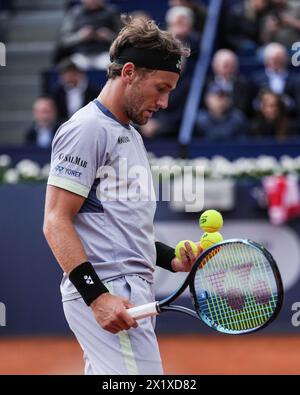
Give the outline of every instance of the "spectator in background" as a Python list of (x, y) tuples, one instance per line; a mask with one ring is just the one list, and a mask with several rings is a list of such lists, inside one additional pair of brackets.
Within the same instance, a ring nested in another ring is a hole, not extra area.
[(169, 6), (172, 7), (180, 6), (187, 7), (191, 9), (193, 13), (193, 30), (199, 33), (202, 33), (204, 29), (205, 22), (207, 14), (207, 10), (205, 5), (198, 2), (200, 1), (196, 0), (169, 0)]
[(33, 123), (29, 129), (26, 133), (25, 139), (27, 144), (32, 144), (43, 148), (47, 148), (51, 146), (52, 140), (57, 129), (59, 125), (57, 119), (57, 110), (54, 102), (52, 98), (46, 97), (40, 97), (34, 102), (33, 107)]
[(300, 41), (300, 6), (299, 1), (277, 0), (270, 0), (271, 8), (267, 16), (265, 21), (265, 25), (263, 31), (263, 39), (265, 43), (276, 42), (281, 44), (290, 49), (293, 43)]
[(90, 68), (101, 69), (105, 69), (109, 63), (109, 57), (108, 53), (110, 45), (114, 39), (120, 28), (120, 19), (119, 15), (114, 8), (105, 4), (105, 0), (82, 0), (82, 4), (75, 6), (68, 10), (63, 21), (61, 29), (61, 37), (55, 61), (58, 62), (64, 57), (71, 56), (73, 61), (82, 69), (86, 70)]
[(83, 72), (70, 60), (64, 60), (58, 67), (60, 78), (60, 84), (54, 92), (53, 96), (58, 112), (58, 118), (61, 124), (75, 113), (75, 112), (98, 96), (98, 91), (91, 86), (88, 81), (84, 72)]
[(222, 30), (225, 37), (223, 37), (224, 45), (232, 50), (241, 54), (247, 53), (249, 51), (254, 52), (262, 43), (262, 30), (265, 16), (268, 10), (268, 0), (244, 0), (244, 1), (236, 4), (230, 9), (222, 23)]
[(288, 53), (286, 49), (283, 45), (276, 43), (272, 43), (265, 47), (264, 58), (265, 70), (254, 74), (253, 78), (258, 90), (267, 89), (278, 95), (282, 95), (283, 100), (290, 115), (295, 116), (299, 116), (300, 110), (300, 81), (299, 76), (288, 69), (289, 59)]
[(295, 134), (295, 124), (294, 126), (289, 118), (288, 118), (285, 106), (281, 96), (276, 94), (271, 91), (266, 90), (260, 93), (259, 108), (257, 115), (253, 122), (251, 130), (252, 135), (257, 138), (273, 138), (277, 140), (283, 140)]
[(183, 79), (187, 74), (190, 78), (193, 72), (196, 61), (198, 56), (199, 48), (200, 34), (193, 30), (193, 24), (194, 18), (193, 13), (190, 8), (181, 6), (177, 6), (171, 8), (167, 11), (165, 19), (167, 24), (167, 30), (174, 36), (190, 48), (191, 52), (190, 57), (186, 60), (186, 64), (184, 67), (184, 72)]
[(207, 110), (201, 110), (197, 116), (196, 125), (196, 135), (199, 135), (204, 141), (219, 142), (225, 142), (230, 140), (228, 139), (240, 139), (244, 137), (247, 132), (248, 126), (247, 120), (241, 111), (233, 107), (232, 97), (228, 91), (222, 87), (214, 83), (209, 85), (205, 98)]
[(153, 138), (157, 137), (172, 138), (176, 138), (180, 127), (185, 101), (188, 94), (190, 81), (198, 54), (200, 36), (198, 32), (193, 31), (193, 24), (194, 18), (193, 13), (189, 7), (177, 6), (169, 9), (166, 14), (167, 30), (191, 49), (191, 55), (182, 66), (182, 70), (181, 77), (174, 92), (173, 90), (170, 95), (168, 108), (153, 115), (153, 118), (149, 119), (148, 123), (140, 127), (140, 133), (145, 138)]
[(249, 81), (239, 74), (239, 61), (235, 53), (227, 49), (220, 49), (215, 54), (212, 61), (212, 66), (213, 74), (208, 79), (207, 85), (210, 85), (213, 81), (231, 94), (233, 102), (233, 106), (239, 109), (246, 115), (250, 117), (253, 113), (252, 102), (255, 95), (255, 91)]

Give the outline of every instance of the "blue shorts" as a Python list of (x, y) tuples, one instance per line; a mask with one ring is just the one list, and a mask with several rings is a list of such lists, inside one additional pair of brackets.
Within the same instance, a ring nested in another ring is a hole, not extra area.
[[(155, 332), (155, 318), (151, 317), (139, 320), (139, 327), (113, 334), (105, 330), (98, 324), (90, 307), (86, 305), (82, 298), (64, 302), (63, 305), (66, 318), (71, 329), (75, 335), (84, 353), (85, 369), (85, 374), (112, 375), (159, 375), (163, 374), (161, 359)], [(118, 278), (108, 282), (105, 284), (112, 294), (125, 297), (131, 301), (134, 305), (139, 305), (155, 301), (154, 294), (153, 285), (138, 276), (131, 275)]]

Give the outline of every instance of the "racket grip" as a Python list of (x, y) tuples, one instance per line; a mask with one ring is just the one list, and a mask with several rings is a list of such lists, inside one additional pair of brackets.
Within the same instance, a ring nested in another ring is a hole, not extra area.
[(147, 317), (158, 315), (159, 313), (157, 308), (158, 304), (157, 302), (153, 302), (151, 303), (150, 303), (138, 306), (131, 308), (130, 307), (127, 311), (133, 318), (137, 319), (141, 319)]

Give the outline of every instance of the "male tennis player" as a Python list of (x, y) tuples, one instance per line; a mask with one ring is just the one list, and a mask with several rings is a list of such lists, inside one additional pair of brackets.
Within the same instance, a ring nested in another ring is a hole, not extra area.
[[(156, 264), (170, 271), (188, 271), (196, 257), (189, 247), (190, 260), (182, 252), (182, 262), (174, 257), (174, 249), (154, 240), (153, 219), (156, 207), (153, 191), (151, 173), (142, 139), (138, 132), (130, 125), (130, 121), (140, 125), (144, 125), (155, 111), (167, 108), (169, 94), (176, 86), (180, 73), (181, 58), (188, 55), (188, 50), (168, 33), (159, 29), (154, 22), (135, 19), (126, 24), (111, 46), (110, 53), (112, 62), (108, 71), (108, 80), (98, 98), (81, 109), (59, 128), (53, 141), (50, 176), (48, 182), (45, 211), (44, 232), (47, 240), (64, 273), (61, 288), (65, 315), (84, 352), (85, 374), (162, 374), (161, 360), (152, 319), (148, 318), (137, 322), (127, 313), (126, 308), (154, 301), (153, 284), (153, 274)], [(133, 176), (131, 170), (144, 169), (145, 179), (149, 180), (149, 187)], [(123, 195), (118, 197), (115, 190), (122, 190)], [(124, 198), (124, 185), (128, 195)]]

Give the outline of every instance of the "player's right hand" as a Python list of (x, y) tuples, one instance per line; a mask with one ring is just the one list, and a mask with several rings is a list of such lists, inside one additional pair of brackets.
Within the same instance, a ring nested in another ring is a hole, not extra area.
[(118, 333), (120, 331), (138, 327), (138, 322), (127, 313), (126, 309), (130, 308), (134, 306), (128, 299), (110, 294), (111, 293), (104, 293), (94, 300), (90, 306), (92, 309), (96, 319), (100, 326), (104, 329), (114, 334)]

